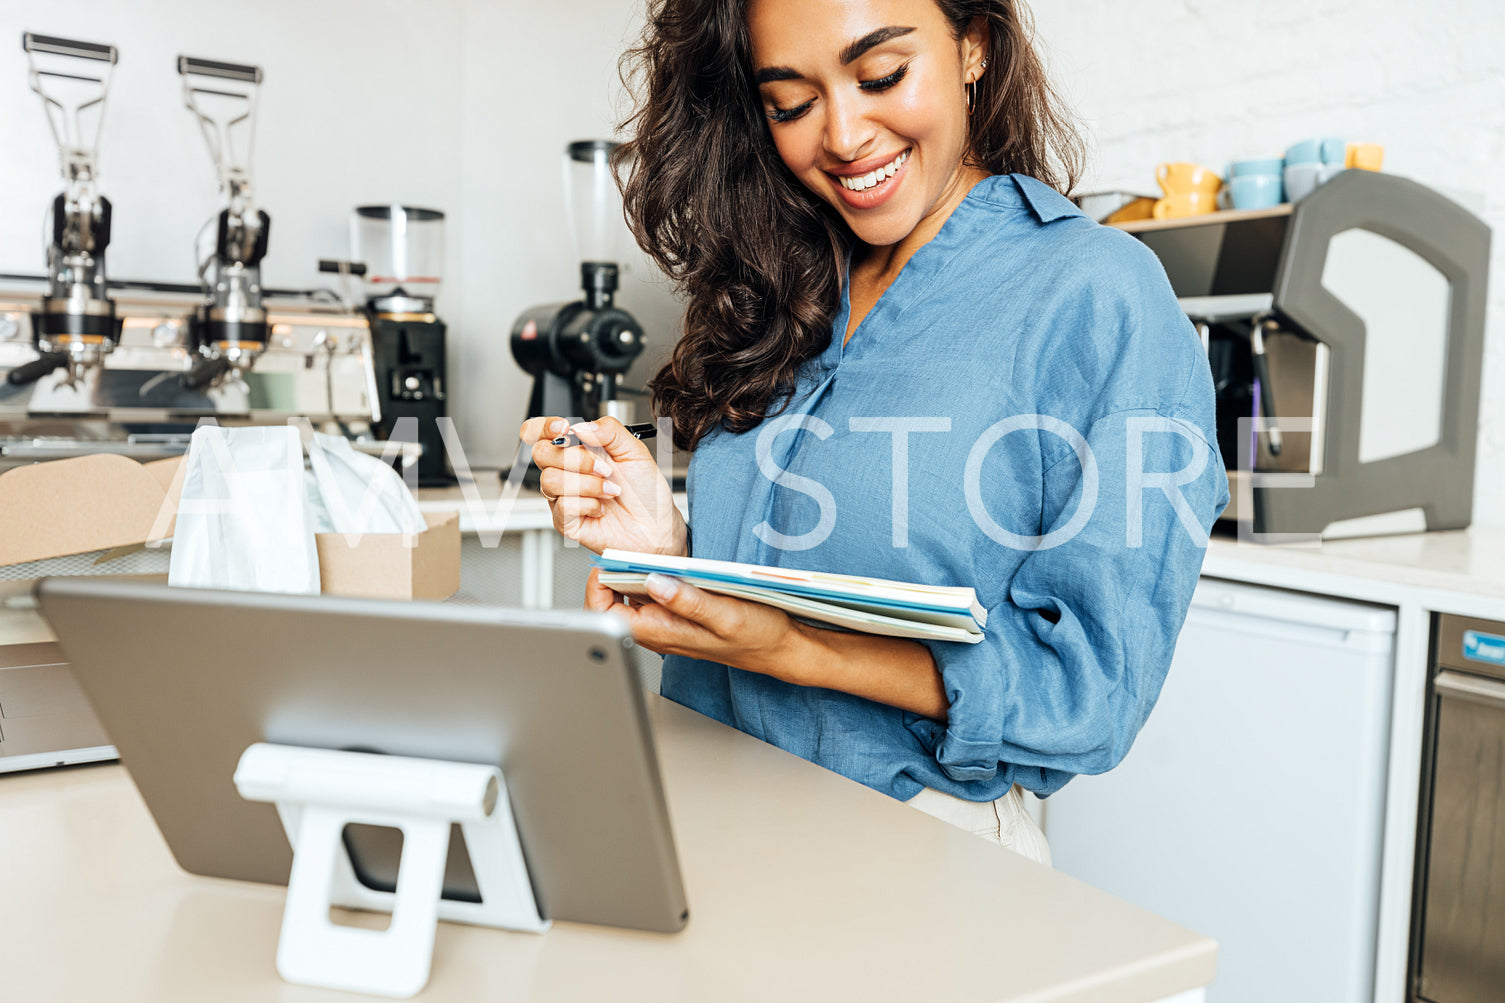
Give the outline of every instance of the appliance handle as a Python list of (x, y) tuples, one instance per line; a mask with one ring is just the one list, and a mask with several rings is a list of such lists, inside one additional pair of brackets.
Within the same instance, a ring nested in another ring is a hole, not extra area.
[(115, 46), (53, 36), (42, 35), (24, 31), (22, 40), (23, 44), (23, 51), (29, 54), (35, 52), (54, 54), (90, 60), (105, 61), (114, 64), (118, 62), (118, 51)]
[(1440, 695), (1451, 697), (1500, 709), (1505, 709), (1505, 682), (1461, 673), (1448, 670), (1441, 670), (1434, 679), (1434, 687)]
[(255, 84), (260, 84), (262, 80), (262, 72), (260, 67), (254, 65), (229, 63), (180, 55), (178, 61), (178, 73), (185, 76), (193, 74)]

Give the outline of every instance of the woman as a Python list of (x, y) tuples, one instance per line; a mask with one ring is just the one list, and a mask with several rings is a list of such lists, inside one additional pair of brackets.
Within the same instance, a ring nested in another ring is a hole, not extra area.
[(1228, 499), (1213, 432), (1212, 388), (1204, 355), (1154, 256), (1130, 236), (1089, 222), (1055, 188), (1070, 186), (1079, 146), (1060, 116), (1013, 0), (655, 0), (643, 46), (631, 55), (647, 94), (635, 117), (626, 207), (639, 242), (678, 283), (687, 303), (684, 337), (651, 389), (681, 448), (692, 448), (689, 526), (666, 502), (668, 489), (648, 450), (609, 419), (576, 427), (587, 448), (549, 445), (566, 422), (542, 417), (524, 425), (559, 530), (595, 551), (612, 547), (974, 587), (989, 616), (983, 643), (927, 642), (817, 629), (769, 607), (712, 594), (659, 575), (649, 581), (654, 602), (629, 605), (591, 577), (585, 605), (626, 616), (639, 643), (664, 655), (663, 695), (1045, 862), (1045, 840), (1022, 809), (1020, 787), (1048, 796), (1076, 774), (1106, 771), (1121, 760), (1157, 698), (1200, 566), (1206, 530)]

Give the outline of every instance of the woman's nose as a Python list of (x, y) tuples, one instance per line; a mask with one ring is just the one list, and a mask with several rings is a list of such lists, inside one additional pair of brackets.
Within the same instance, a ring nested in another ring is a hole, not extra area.
[(828, 153), (842, 161), (855, 161), (867, 154), (874, 137), (874, 129), (864, 114), (859, 101), (847, 96), (827, 98), (825, 119), (824, 146)]

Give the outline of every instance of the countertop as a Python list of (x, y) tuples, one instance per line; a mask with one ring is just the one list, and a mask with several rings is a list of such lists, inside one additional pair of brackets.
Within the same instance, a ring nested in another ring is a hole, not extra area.
[(1353, 598), (1396, 606), (1419, 603), (1431, 610), (1505, 619), (1505, 528), (1474, 527), (1464, 530), (1328, 541), (1316, 546), (1296, 544), (1268, 545), (1215, 536), (1209, 542), (1202, 575)]
[[(678, 935), (655, 935), (560, 922), (543, 937), (440, 923), (431, 985), (418, 999), (575, 1001), (914, 1000), (1148, 1003), (1207, 985), (1214, 977), (1215, 945), (1209, 940), (668, 701), (649, 698), (691, 911), (689, 927)], [(0, 857), (7, 869), (0, 909), (0, 994), (29, 1003), (99, 999), (143, 1001), (342, 1001), (364, 997), (287, 985), (277, 978), (273, 962), (284, 893), (281, 888), (190, 876), (176, 867), (122, 766), (104, 765), (0, 776)]]

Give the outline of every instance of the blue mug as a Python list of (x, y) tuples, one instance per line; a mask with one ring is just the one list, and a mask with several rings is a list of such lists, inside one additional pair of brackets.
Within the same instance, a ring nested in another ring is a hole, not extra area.
[(1289, 200), (1294, 203), (1299, 201), (1308, 195), (1325, 180), (1322, 176), (1326, 168), (1322, 163), (1305, 162), (1288, 164), (1283, 173), (1284, 186)]
[(1280, 204), (1283, 199), (1283, 181), (1280, 173), (1263, 173), (1261, 174), (1242, 174), (1234, 177), (1230, 183), (1230, 198), (1233, 209), (1241, 210), (1270, 208)]
[(1321, 164), (1341, 166), (1346, 162), (1347, 142), (1339, 137), (1324, 137), (1305, 140), (1288, 148), (1285, 157), (1285, 166), (1304, 164)]
[(1231, 163), (1226, 167), (1225, 180), (1248, 175), (1279, 175), (1283, 169), (1284, 163), (1281, 158), (1263, 158), (1259, 159), (1239, 160)]

